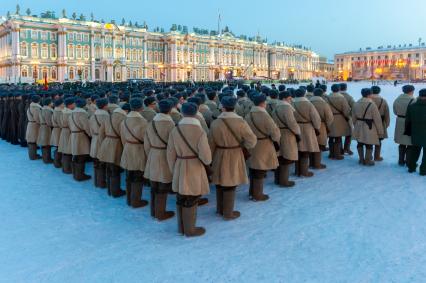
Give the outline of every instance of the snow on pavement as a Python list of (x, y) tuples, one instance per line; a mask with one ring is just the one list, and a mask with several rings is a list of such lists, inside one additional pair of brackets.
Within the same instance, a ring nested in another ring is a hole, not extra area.
[[(0, 141), (0, 169), (2, 197), (0, 208), (0, 281), (7, 282), (227, 282), (235, 281), (300, 282), (422, 282), (426, 276), (425, 266), (426, 262), (426, 192), (425, 179), (416, 174), (409, 174), (397, 164), (397, 146), (393, 143), (394, 117), (392, 113), (392, 124), (389, 130), (390, 138), (383, 143), (384, 161), (371, 168), (358, 166), (356, 154), (340, 162), (323, 159), (328, 168), (309, 179), (296, 179), (297, 184), (294, 189), (282, 189), (273, 185), (272, 173), (268, 176), (266, 191), (271, 197), (268, 202), (254, 203), (248, 200), (248, 186), (239, 187), (237, 198), (237, 208), (243, 216), (235, 221), (227, 222), (215, 215), (215, 194), (213, 188), (209, 197), (210, 205), (199, 209), (198, 223), (207, 229), (206, 235), (198, 238), (185, 238), (177, 234), (176, 218), (162, 223), (152, 220), (147, 207), (135, 210), (126, 206), (124, 198), (111, 199), (104, 190), (94, 188), (92, 182), (78, 183), (51, 165), (45, 165), (40, 161), (28, 161), (26, 149)], [(401, 91), (401, 87), (382, 86), (384, 96), (392, 108), (392, 102)], [(357, 100), (360, 96), (360, 89), (369, 85), (365, 83), (351, 83), (348, 90)], [(174, 195), (168, 200), (168, 207), (174, 209)], [(149, 200), (149, 190), (144, 190), (144, 198)], [(416, 85), (416, 92), (426, 85)], [(351, 148), (356, 151), (354, 142)]]

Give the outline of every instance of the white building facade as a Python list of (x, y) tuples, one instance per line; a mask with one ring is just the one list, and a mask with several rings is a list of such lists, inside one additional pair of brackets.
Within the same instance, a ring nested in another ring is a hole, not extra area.
[(49, 82), (55, 81), (59, 82), (80, 80), (117, 82), (132, 79), (149, 78), (158, 81), (209, 81), (222, 80), (232, 77), (307, 80), (318, 72), (319, 56), (312, 51), (278, 44), (270, 45), (260, 41), (239, 39), (229, 32), (216, 36), (174, 31), (165, 33), (151, 32), (144, 28), (87, 21), (72, 20), (67, 18), (52, 19), (30, 16), (12, 15), (0, 25), (0, 79), (4, 81), (14, 83), (27, 81), (31, 82), (47, 78)]

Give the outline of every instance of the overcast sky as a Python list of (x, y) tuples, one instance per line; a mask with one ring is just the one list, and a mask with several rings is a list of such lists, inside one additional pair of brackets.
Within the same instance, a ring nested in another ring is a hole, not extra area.
[(169, 30), (170, 26), (175, 23), (188, 26), (191, 31), (193, 26), (209, 29), (217, 29), (218, 13), (220, 12), (222, 20), (222, 27), (226, 25), (236, 34), (256, 35), (258, 33), (270, 42), (275, 40), (307, 46), (322, 55), (332, 58), (335, 53), (355, 50), (369, 46), (374, 48), (381, 45), (395, 45), (409, 43), (418, 44), (418, 39), (423, 38), (426, 42), (426, 0), (265, 0), (261, 1), (245, 0), (165, 0), (161, 1), (131, 0), (66, 0), (22, 0), (18, 2), (3, 0), (0, 6), (0, 15), (6, 15), (7, 11), (14, 12), (16, 4), (20, 4), (22, 14), (29, 7), (34, 15), (47, 10), (55, 10), (57, 16), (61, 15), (61, 10), (65, 8), (69, 16), (75, 11), (78, 15), (82, 13), (88, 17), (92, 11), (96, 18), (107, 21), (113, 19), (120, 23), (123, 17), (128, 21), (141, 23), (145, 20), (150, 28), (159, 26)]

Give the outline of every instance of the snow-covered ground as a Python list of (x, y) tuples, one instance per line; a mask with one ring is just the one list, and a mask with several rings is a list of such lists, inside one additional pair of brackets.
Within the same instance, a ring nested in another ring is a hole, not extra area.
[[(373, 168), (359, 167), (356, 155), (340, 162), (325, 160), (328, 168), (309, 179), (296, 179), (297, 185), (294, 189), (282, 189), (272, 185), (272, 175), (268, 177), (266, 191), (272, 199), (263, 203), (253, 203), (247, 199), (247, 185), (238, 189), (237, 208), (243, 214), (237, 221), (225, 222), (215, 214), (215, 198), (214, 189), (209, 197), (210, 205), (199, 209), (198, 223), (207, 229), (207, 235), (190, 239), (177, 235), (176, 219), (161, 223), (151, 220), (148, 207), (136, 210), (126, 207), (124, 198), (111, 200), (103, 190), (93, 188), (92, 182), (78, 183), (51, 165), (45, 165), (40, 161), (28, 161), (26, 149), (0, 142), (0, 175), (1, 179), (0, 230), (0, 281), (5, 282), (226, 282), (234, 281), (305, 282), (424, 282), (426, 275), (426, 192), (425, 179), (416, 174), (409, 174), (397, 164), (397, 146), (393, 143), (394, 115), (389, 132), (392, 137), (384, 142), (383, 155), (385, 160)], [(396, 96), (401, 93), (401, 87), (382, 86), (384, 96), (391, 106)], [(357, 100), (360, 96), (360, 88), (370, 86), (365, 83), (351, 83), (348, 90)], [(174, 197), (170, 197), (168, 207), (175, 209)], [(426, 85), (416, 85), (416, 92)], [(149, 198), (147, 189), (143, 197)]]

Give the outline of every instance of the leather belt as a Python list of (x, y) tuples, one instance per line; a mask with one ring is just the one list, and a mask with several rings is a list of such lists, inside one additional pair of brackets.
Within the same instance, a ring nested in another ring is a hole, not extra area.
[(126, 140), (126, 143), (139, 145), (143, 144), (143, 143), (136, 141), (132, 141)]
[(228, 149), (239, 149), (242, 147), (238, 146), (233, 146), (229, 147), (221, 146), (216, 146), (216, 148), (221, 149), (227, 150)]
[(296, 123), (301, 124), (311, 124), (311, 122), (305, 122), (307, 121), (299, 122), (299, 121)]
[(177, 159), (189, 160), (190, 159), (196, 159), (199, 157), (195, 156), (177, 156)]
[(71, 131), (71, 133), (82, 133), (84, 131)]
[(279, 129), (283, 130), (284, 129), (290, 129), (287, 127), (279, 127)]
[(151, 149), (152, 148), (160, 150), (165, 150), (168, 148), (164, 147), (159, 147), (151, 145)]
[(406, 116), (398, 115), (396, 116), (399, 118), (406, 118)]
[(119, 139), (119, 137), (110, 135), (106, 135), (106, 137), (114, 139)]
[(257, 140), (269, 140), (269, 138), (267, 137), (263, 137), (261, 138), (257, 138)]

